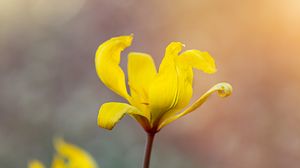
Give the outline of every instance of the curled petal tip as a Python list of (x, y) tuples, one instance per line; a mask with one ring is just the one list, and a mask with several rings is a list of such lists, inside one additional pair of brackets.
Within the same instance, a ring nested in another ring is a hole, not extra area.
[(218, 95), (221, 97), (227, 97), (231, 95), (232, 93), (232, 87), (229, 83), (223, 82), (221, 83), (220, 83), (216, 85), (215, 86), (218, 92)]
[(171, 53), (175, 53), (177, 54), (183, 49), (181, 48), (185, 46), (183, 43), (179, 42), (171, 42), (167, 47), (167, 49), (166, 50)]
[(232, 87), (229, 83), (223, 82), (222, 82), (215, 85), (204, 94), (189, 107), (184, 111), (183, 112), (176, 115), (172, 116), (161, 122), (161, 123), (158, 128), (159, 131), (161, 128), (183, 116), (193, 111), (203, 104), (207, 99), (207, 98), (215, 92), (217, 92), (220, 97), (226, 97), (231, 95), (232, 91)]
[(112, 42), (116, 42), (118, 43), (110, 43), (110, 45), (114, 44), (117, 45), (115, 44), (121, 45), (125, 45), (123, 46), (124, 48), (120, 50), (123, 51), (123, 49), (124, 49), (130, 46), (132, 42), (134, 35), (132, 34), (129, 35), (125, 35), (114, 37), (110, 39), (111, 41)]
[[(128, 46), (130, 46), (134, 37), (134, 34), (130, 34), (130, 35), (123, 36), (126, 40), (124, 41), (128, 43)], [(121, 35), (121, 37), (122, 37), (122, 36)], [(117, 38), (118, 38), (118, 37), (117, 36)]]
[(134, 37), (134, 34), (132, 33), (128, 35), (124, 35), (123, 37), (125, 37), (128, 41), (128, 42), (130, 46)]

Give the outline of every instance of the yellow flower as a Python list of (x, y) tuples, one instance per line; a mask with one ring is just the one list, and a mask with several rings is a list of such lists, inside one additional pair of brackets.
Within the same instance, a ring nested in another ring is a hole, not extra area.
[[(90, 154), (89, 154), (82, 149), (72, 144), (66, 142), (62, 139), (56, 139), (54, 142), (54, 146), (57, 152), (54, 156), (52, 163), (51, 168), (96, 168), (98, 167), (96, 163)], [(28, 168), (45, 168), (45, 167), (40, 161), (36, 160), (29, 161)]]
[(128, 54), (128, 85), (130, 89), (130, 95), (127, 90), (124, 73), (120, 66), (120, 55), (123, 50), (131, 45), (133, 35), (114, 37), (100, 45), (96, 52), (95, 61), (96, 70), (98, 75), (104, 84), (113, 91), (127, 100), (129, 104), (117, 102), (111, 102), (103, 104), (99, 110), (98, 121), (99, 126), (111, 130), (121, 118), (126, 114), (128, 114), (137, 120), (148, 133), (156, 133), (163, 127), (173, 121), (193, 111), (201, 105), (213, 92), (218, 92), (219, 96), (224, 97), (229, 96), (232, 91), (231, 85), (227, 83), (219, 83), (214, 86), (189, 107), (185, 108), (189, 103), (193, 92), (192, 84), (193, 82), (193, 68), (197, 69), (209, 74), (212, 74), (216, 72), (215, 62), (208, 52), (204, 52), (197, 50), (190, 50), (180, 53), (184, 45), (179, 42), (172, 42), (167, 46), (164, 57), (157, 71), (153, 60), (150, 55), (144, 53), (132, 52)]
[(45, 167), (40, 161), (36, 160), (33, 160), (29, 162), (28, 168), (45, 168)]

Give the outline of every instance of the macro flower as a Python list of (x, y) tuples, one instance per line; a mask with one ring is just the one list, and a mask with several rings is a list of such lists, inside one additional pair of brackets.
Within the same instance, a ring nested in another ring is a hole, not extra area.
[(98, 126), (111, 130), (126, 113), (138, 121), (143, 128), (149, 133), (155, 133), (168, 124), (193, 111), (203, 104), (212, 93), (217, 92), (219, 96), (224, 97), (228, 96), (232, 93), (232, 88), (230, 84), (224, 82), (216, 84), (191, 105), (187, 108), (193, 93), (193, 69), (198, 69), (208, 74), (212, 74), (216, 72), (215, 62), (208, 52), (204, 52), (194, 49), (181, 52), (183, 44), (179, 42), (171, 42), (166, 48), (165, 55), (158, 69), (157, 70), (152, 58), (149, 54), (136, 52), (132, 52), (128, 54), (128, 64), (127, 68), (128, 76), (128, 86), (130, 93), (127, 90), (124, 73), (120, 66), (120, 55), (123, 50), (131, 45), (133, 35), (122, 36), (111, 38), (99, 46), (96, 52), (95, 59), (95, 65), (97, 73), (102, 82), (110, 89), (128, 101), (128, 103), (114, 102), (104, 103), (100, 108), (98, 116)]
[[(72, 144), (66, 142), (62, 139), (56, 139), (54, 142), (54, 146), (56, 150), (57, 153), (55, 154), (53, 159), (52, 162), (51, 168), (96, 168), (98, 167), (91, 155), (82, 149)], [(29, 162), (28, 167), (29, 168), (45, 168), (44, 164), (37, 160), (33, 160)]]

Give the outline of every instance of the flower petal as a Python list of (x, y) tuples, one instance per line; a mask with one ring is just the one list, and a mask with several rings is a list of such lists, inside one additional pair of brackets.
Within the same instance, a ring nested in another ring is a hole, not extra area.
[(206, 73), (211, 74), (216, 72), (216, 68), (214, 59), (210, 56), (208, 52), (202, 52), (198, 50), (187, 50), (181, 54), (177, 57), (176, 58), (176, 69), (178, 80), (178, 100), (176, 106), (173, 107), (173, 109), (167, 112), (161, 117), (160, 122), (160, 123), (171, 116), (172, 116), (187, 105), (188, 105), (193, 93), (192, 82), (193, 84), (193, 69), (191, 68), (197, 68), (195, 69), (201, 70)]
[(171, 42), (167, 47), (165, 53), (165, 55), (160, 65), (159, 69), (159, 73), (162, 73), (167, 72), (171, 69), (174, 69), (175, 64), (175, 60), (177, 57), (179, 53), (185, 45), (179, 42)]
[(207, 99), (209, 96), (215, 92), (217, 92), (220, 97), (226, 97), (230, 95), (231, 95), (232, 91), (232, 86), (229, 84), (225, 82), (221, 82), (223, 83), (219, 83), (214, 86), (204, 94), (197, 100), (191, 106), (181, 113), (176, 115), (174, 115), (165, 120), (161, 123), (160, 124), (158, 128), (159, 130), (163, 127), (175, 120), (193, 111), (203, 104)]
[[(140, 117), (146, 118), (147, 122), (150, 118), (149, 113), (144, 113), (139, 110), (136, 108), (125, 103), (111, 102), (110, 102), (102, 105), (99, 111), (98, 118), (98, 126), (109, 130), (113, 129), (113, 128), (125, 114), (129, 114), (134, 117), (139, 121)], [(145, 129), (147, 123), (143, 122), (140, 122)]]
[(176, 102), (173, 106), (172, 108), (167, 111), (160, 117), (159, 122), (160, 123), (171, 116), (172, 116), (188, 105), (192, 96), (193, 92), (192, 84), (193, 78), (193, 72), (191, 67), (185, 66), (179, 63), (176, 67), (177, 79), (177, 89)]
[(166, 112), (170, 110), (177, 104), (178, 100), (178, 94), (182, 79), (180, 79), (177, 73), (176, 58), (181, 50), (183, 44), (176, 42), (172, 42), (167, 46), (165, 56), (162, 61), (160, 66), (158, 75), (155, 78), (151, 84), (149, 90), (149, 104), (151, 112), (152, 118), (152, 124), (158, 122), (161, 116)]
[(29, 168), (45, 168), (45, 167), (40, 161), (36, 160), (33, 160), (29, 162), (28, 167)]
[(132, 100), (134, 102), (130, 102), (135, 106), (138, 107), (141, 111), (145, 111), (148, 103), (148, 92), (149, 86), (156, 74), (157, 74), (155, 65), (153, 60), (151, 56), (147, 54), (143, 53), (131, 52), (133, 53), (129, 53), (128, 58), (128, 81), (130, 89)]
[(201, 70), (206, 73), (211, 74), (216, 72), (216, 68), (214, 59), (212, 58), (208, 52), (202, 52), (198, 50), (188, 50), (180, 54), (179, 58), (180, 62), (181, 62), (194, 68)]
[(97, 168), (98, 167), (96, 163), (90, 154), (86, 152), (80, 148), (72, 144), (67, 143), (62, 139), (55, 139), (54, 144), (57, 153), (54, 158), (52, 164), (51, 168), (57, 168), (76, 167), (93, 168)]
[(116, 93), (123, 97), (129, 100), (129, 96), (127, 92), (124, 73), (119, 65), (120, 61), (120, 53), (126, 48), (131, 45), (131, 44), (133, 37), (132, 35), (128, 36), (121, 36), (112, 38), (99, 46), (96, 52), (95, 61), (96, 70), (99, 77), (105, 85)]

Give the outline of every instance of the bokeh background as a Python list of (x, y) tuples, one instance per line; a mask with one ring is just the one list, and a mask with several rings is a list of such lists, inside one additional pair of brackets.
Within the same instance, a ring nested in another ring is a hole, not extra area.
[(96, 75), (94, 67), (94, 53), (100, 43), (114, 36), (135, 33), (133, 45), (122, 54), (122, 66), (126, 67), (127, 51), (139, 51), (151, 54), (158, 65), (162, 58), (166, 45), (172, 41), (180, 41), (186, 44), (186, 49), (194, 48), (209, 51), (216, 60), (218, 71), (215, 75), (206, 75), (200, 72), (196, 72), (194, 100), (217, 82), (228, 81), (234, 86), (234, 93), (230, 98), (222, 99), (214, 95), (197, 111), (173, 123), (161, 131), (155, 142), (152, 163), (152, 168), (298, 168), (300, 164), (300, 39), (300, 0), (185, 0), (155, 0), (149, 1), (125, 0), (0, 0), (0, 167), (7, 168), (26, 167), (28, 160), (35, 158), (41, 160), (49, 167), (53, 153), (52, 140), (54, 136), (63, 136), (66, 140), (81, 146), (92, 154), (102, 168), (117, 168), (121, 167), (136, 168), (141, 167), (143, 157), (145, 136), (140, 126), (131, 117), (125, 117), (112, 132), (98, 128), (96, 122), (98, 109), (102, 103), (110, 101), (124, 101), (101, 83)]

